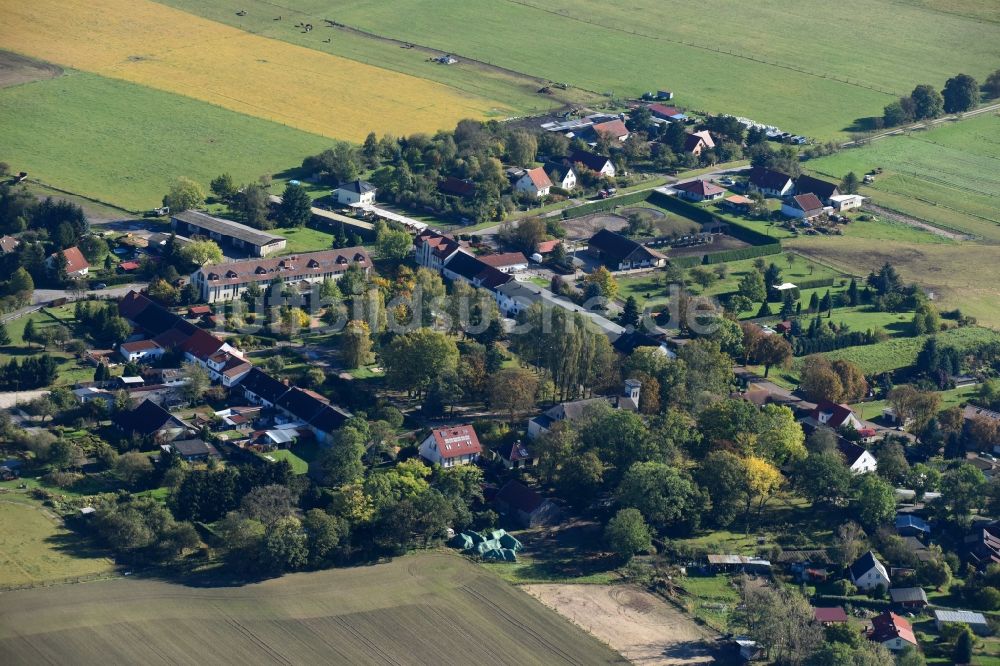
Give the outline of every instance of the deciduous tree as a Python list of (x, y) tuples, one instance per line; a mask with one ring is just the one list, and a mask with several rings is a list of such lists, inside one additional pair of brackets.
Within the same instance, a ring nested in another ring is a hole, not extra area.
[(636, 508), (625, 508), (618, 511), (605, 528), (604, 539), (613, 551), (626, 560), (631, 559), (635, 553), (647, 551), (651, 548), (652, 544), (650, 531), (642, 515)]

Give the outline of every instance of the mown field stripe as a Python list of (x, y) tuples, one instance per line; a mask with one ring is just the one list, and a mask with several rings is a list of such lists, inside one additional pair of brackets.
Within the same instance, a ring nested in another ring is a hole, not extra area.
[(372, 129), (399, 134), (448, 128), (464, 117), (484, 117), (505, 107), (501, 102), (485, 99), (437, 83), (257, 35), (146, 0), (101, 0), (95, 4), (80, 0), (39, 0), (7, 7), (0, 31), (0, 42), (13, 51), (63, 65), (176, 93), (329, 137), (360, 141)]
[(305, 155), (317, 153), (330, 145), (330, 139), (190, 98), (120, 80), (70, 70), (63, 77), (0, 89), (0, 143), (3, 159), (19, 170), (27, 170), (33, 179), (138, 212), (156, 206), (174, 178), (184, 175), (206, 186), (211, 178), (228, 171), (239, 182), (249, 182), (264, 174), (274, 174), (299, 165)]

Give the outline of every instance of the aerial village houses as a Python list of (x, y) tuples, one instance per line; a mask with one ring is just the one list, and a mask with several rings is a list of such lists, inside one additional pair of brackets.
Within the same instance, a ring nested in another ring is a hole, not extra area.
[(533, 303), (540, 303), (547, 308), (560, 308), (571, 312), (578, 313), (593, 324), (613, 342), (625, 332), (625, 328), (595, 312), (586, 309), (531, 282), (511, 280), (493, 290), (499, 309), (504, 316), (514, 318), (522, 311), (528, 309)]
[(359, 180), (351, 181), (339, 184), (333, 194), (337, 203), (350, 206), (355, 204), (368, 205), (374, 205), (377, 188), (369, 182)]
[(514, 192), (525, 193), (536, 198), (541, 198), (549, 195), (552, 183), (542, 166), (527, 170), (517, 181), (514, 186)]
[(907, 619), (889, 611), (887, 611), (871, 619), (872, 626), (868, 633), (869, 640), (880, 644), (892, 652), (898, 652), (909, 646), (917, 646), (917, 641), (911, 625)]
[(837, 606), (835, 607), (818, 607), (814, 608), (814, 617), (816, 621), (825, 626), (837, 624), (845, 624), (849, 622), (849, 618), (842, 607)]
[(829, 205), (836, 211), (841, 213), (860, 208), (864, 201), (864, 197), (857, 194), (846, 194), (842, 195), (835, 195), (830, 197)]
[(326, 279), (337, 279), (353, 265), (362, 268), (367, 275), (373, 265), (366, 249), (360, 246), (335, 250), (328, 250), (268, 259), (248, 260), (203, 266), (191, 275), (191, 282), (199, 291), (200, 299), (209, 303), (238, 299), (243, 292), (253, 284), (258, 284), (263, 290), (272, 280), (279, 279), (286, 284), (294, 283), (300, 286), (321, 282)]
[(975, 634), (982, 636), (989, 635), (991, 632), (988, 621), (982, 613), (964, 610), (934, 610), (934, 616), (936, 628), (941, 631), (945, 625), (950, 623), (967, 625)]
[[(61, 251), (65, 259), (65, 269), (68, 277), (73, 278), (84, 277), (88, 275), (90, 266), (82, 253), (78, 247), (74, 246), (65, 249)], [(51, 271), (57, 270), (56, 263), (59, 257), (60, 252), (55, 252), (46, 259), (46, 267)]]
[(20, 245), (20, 241), (14, 237), (9, 235), (0, 236), (0, 255), (3, 255), (12, 252)]
[(893, 588), (889, 590), (890, 599), (895, 606), (906, 609), (923, 609), (928, 603), (928, 599), (925, 591), (919, 587), (908, 587), (906, 588)]
[(603, 138), (610, 141), (623, 142), (627, 140), (630, 134), (624, 122), (620, 119), (615, 119), (604, 122), (594, 124), (591, 128), (595, 139)]
[(751, 170), (748, 182), (748, 188), (750, 192), (758, 192), (764, 195), (780, 198), (793, 193), (795, 188), (793, 178), (783, 173), (762, 167), (755, 167)]
[(686, 119), (686, 115), (679, 110), (673, 107), (655, 103), (647, 106), (653, 117), (661, 120), (673, 122), (681, 122)]
[(850, 581), (860, 589), (866, 591), (873, 590), (881, 585), (884, 589), (889, 589), (890, 577), (886, 567), (877, 559), (872, 551), (868, 551), (854, 562), (849, 568)]
[(863, 426), (861, 422), (854, 414), (848, 405), (840, 404), (836, 404), (828, 402), (820, 402), (810, 415), (820, 424), (824, 425), (832, 429), (837, 430), (843, 427), (850, 426), (859, 431)]
[(534, 490), (515, 480), (510, 480), (497, 493), (495, 500), (496, 505), (499, 511), (520, 523), (523, 527), (527, 528), (555, 524), (561, 519), (561, 509), (551, 500), (544, 497)]
[(877, 459), (865, 448), (842, 438), (838, 438), (838, 448), (852, 474), (856, 475), (875, 472), (877, 469)]
[(112, 419), (115, 425), (126, 434), (152, 438), (159, 442), (168, 442), (192, 432), (188, 424), (173, 416), (161, 406), (149, 400), (145, 400), (133, 409), (117, 413)]
[(646, 247), (620, 234), (602, 228), (588, 241), (588, 251), (610, 269), (616, 271), (644, 268), (663, 267), (666, 262), (666, 256), (655, 250)]
[(792, 196), (788, 201), (782, 203), (781, 211), (785, 216), (798, 219), (808, 220), (812, 220), (822, 215), (826, 212), (822, 203), (816, 195), (809, 193)]
[(221, 243), (226, 243), (236, 248), (246, 249), (251, 256), (263, 257), (284, 250), (287, 242), (285, 238), (246, 225), (215, 217), (196, 210), (188, 210), (172, 215), (171, 226), (176, 233), (191, 236), (199, 235)]
[(823, 205), (830, 205), (832, 198), (841, 194), (839, 188), (836, 184), (806, 175), (800, 175), (795, 182), (795, 192), (798, 194), (813, 194), (821, 201)]
[(616, 174), (616, 169), (610, 158), (586, 151), (580, 150), (575, 150), (566, 161), (568, 166), (575, 167), (578, 163), (602, 176), (613, 178)]
[(528, 269), (528, 259), (520, 252), (509, 252), (486, 255), (480, 255), (478, 258), (481, 262), (498, 270), (504, 273), (516, 273)]
[(542, 414), (530, 419), (527, 425), (527, 434), (529, 439), (534, 439), (549, 431), (556, 422), (563, 421), (573, 422), (580, 419), (586, 414), (589, 407), (602, 403), (608, 403), (615, 409), (621, 409), (634, 412), (638, 410), (639, 400), (641, 389), (641, 382), (634, 379), (625, 380), (621, 395), (614, 397), (596, 397), (566, 402), (555, 405), (547, 410)]
[(453, 238), (428, 229), (417, 235), (414, 240), (415, 258), (417, 264), (440, 272), (449, 259), (462, 248), (461, 242)]
[(684, 146), (684, 152), (695, 156), (699, 156), (705, 151), (715, 148), (715, 144), (708, 130), (691, 133), (686, 136)]
[(673, 189), (678, 191), (680, 197), (689, 200), (698, 202), (715, 200), (720, 198), (726, 193), (724, 189), (708, 181), (698, 179), (689, 182), (673, 185)]
[(575, 188), (577, 183), (577, 176), (575, 170), (570, 166), (555, 163), (551, 163), (546, 165), (547, 172), (554, 185), (564, 190), (571, 190)]
[(470, 425), (460, 425), (443, 428), (435, 429), (418, 445), (420, 456), (432, 464), (437, 464), (443, 467), (450, 467), (474, 463), (481, 456), (482, 448), (474, 428)]
[(119, 346), (118, 353), (126, 362), (132, 362), (136, 361), (146, 363), (150, 362), (163, 355), (166, 350), (154, 341), (149, 339), (123, 343)]
[(489, 265), (473, 255), (460, 251), (452, 255), (442, 268), (442, 275), (450, 281), (464, 281), (474, 286), (494, 291), (500, 286), (514, 280), (513, 276)]

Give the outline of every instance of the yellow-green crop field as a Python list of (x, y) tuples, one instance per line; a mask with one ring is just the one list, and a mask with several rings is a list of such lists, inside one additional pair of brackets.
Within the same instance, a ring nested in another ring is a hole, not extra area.
[(465, 94), (441, 84), (280, 41), (258, 36), (147, 0), (40, 0), (29, 3), (6, 3), (0, 25), (0, 46), (8, 50), (64, 66), (185, 96), (324, 136), (359, 141), (373, 129), (398, 135), (453, 127), (458, 120), (506, 113), (503, 103)]

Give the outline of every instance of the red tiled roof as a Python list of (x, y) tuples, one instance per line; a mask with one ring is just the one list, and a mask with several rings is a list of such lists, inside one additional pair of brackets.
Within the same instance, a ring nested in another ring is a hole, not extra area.
[(125, 295), (119, 302), (118, 309), (121, 316), (127, 319), (132, 320), (153, 303), (148, 297), (136, 291), (132, 290)]
[(672, 186), (676, 189), (688, 192), (702, 196), (709, 196), (724, 193), (724, 189), (704, 180), (700, 179)]
[(446, 258), (462, 247), (461, 243), (453, 238), (446, 236), (430, 230), (426, 230), (414, 238), (414, 245), (418, 248), (425, 244), (432, 248), (432, 252), (437, 256), (441, 258)]
[(554, 251), (555, 247), (560, 244), (561, 241), (557, 239), (551, 240), (543, 241), (539, 242), (537, 246), (537, 252), (542, 255), (547, 254)]
[[(66, 259), (66, 269), (67, 273), (74, 273), (89, 268), (89, 264), (78, 247), (75, 246), (61, 250)], [(59, 253), (57, 252), (49, 256), (55, 260)]]
[(153, 340), (139, 340), (132, 342), (120, 344), (120, 349), (128, 353), (158, 349), (162, 347)]
[(249, 372), (252, 368), (251, 364), (244, 360), (231, 355), (229, 359), (223, 367), (221, 372), (224, 376), (232, 378)]
[(754, 202), (750, 199), (741, 195), (733, 195), (726, 198), (725, 201), (731, 204), (736, 205), (749, 205)]
[(592, 129), (596, 133), (616, 140), (624, 136), (628, 136), (629, 132), (624, 122), (619, 119), (613, 120), (593, 125)]
[(201, 359), (206, 359), (213, 355), (225, 344), (220, 340), (206, 331), (198, 329), (180, 345), (180, 349), (184, 352)]
[(528, 264), (527, 260), (523, 253), (519, 252), (509, 252), (496, 254), (479, 256), (480, 261), (495, 268), (500, 268), (522, 264)]
[(536, 189), (550, 188), (552, 186), (552, 182), (542, 167), (537, 167), (527, 171), (526, 174), (529, 177)]
[(912, 627), (906, 619), (892, 612), (885, 612), (872, 619), (872, 630), (869, 636), (871, 640), (881, 643), (893, 639), (898, 638), (917, 646), (917, 642)]
[(189, 316), (199, 316), (212, 313), (212, 308), (207, 305), (198, 305), (189, 307), (187, 312)]
[(119, 269), (123, 271), (130, 271), (139, 269), (140, 266), (138, 262), (134, 261), (124, 261), (126, 262), (121, 262), (118, 266)]
[(679, 115), (684, 115), (679, 110), (674, 107), (658, 104), (652, 104), (647, 106), (652, 114), (666, 118), (670, 118)]
[(438, 452), (442, 458), (448, 459), (459, 456), (477, 454), (481, 453), (482, 448), (474, 428), (470, 425), (461, 425), (452, 427), (432, 430), (432, 434), (436, 442)]
[(796, 206), (806, 213), (822, 210), (823, 205), (819, 198), (814, 194), (808, 193), (806, 194), (797, 195), (792, 198)]

